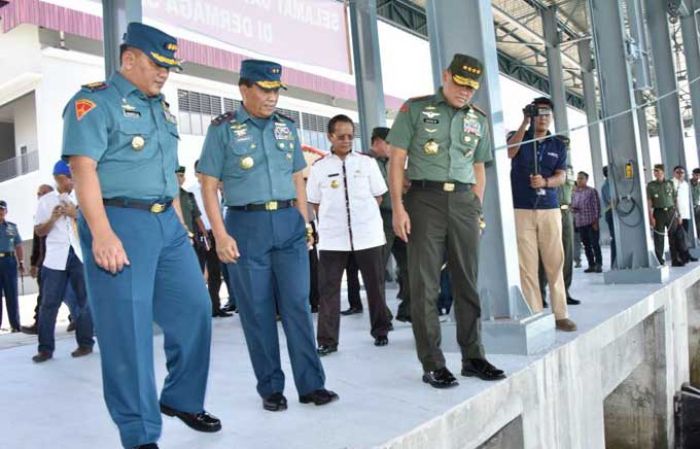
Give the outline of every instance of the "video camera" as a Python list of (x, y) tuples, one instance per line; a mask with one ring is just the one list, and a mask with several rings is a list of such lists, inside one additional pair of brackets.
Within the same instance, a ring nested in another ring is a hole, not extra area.
[(533, 103), (527, 105), (523, 110), (524, 115), (529, 118), (541, 116), (550, 115), (552, 111), (549, 107), (543, 105), (539, 105), (533, 102)]

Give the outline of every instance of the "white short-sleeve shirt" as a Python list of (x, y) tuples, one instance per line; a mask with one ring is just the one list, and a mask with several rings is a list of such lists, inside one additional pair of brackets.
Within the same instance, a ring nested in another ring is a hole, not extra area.
[(686, 181), (681, 182), (674, 178), (673, 179), (673, 183), (677, 190), (677, 195), (678, 211), (682, 219), (690, 219), (690, 196), (689, 183)]
[(319, 241), (318, 250), (341, 251), (361, 250), (384, 245), (386, 241), (384, 236), (382, 219), (376, 197), (381, 197), (388, 190), (375, 159), (365, 155), (352, 152), (342, 159), (332, 153), (315, 162), (311, 168), (307, 184), (307, 195), (309, 203), (319, 205), (318, 224)]
[[(64, 216), (56, 221), (46, 237), (46, 251), (43, 266), (55, 270), (65, 270), (69, 253), (69, 249), (72, 247), (75, 254), (82, 262), (83, 259), (75, 220)], [(64, 193), (60, 194), (56, 191), (52, 191), (42, 196), (39, 200), (35, 217), (35, 225), (39, 225), (47, 222), (50, 218), (54, 208), (63, 202), (78, 205), (73, 193), (69, 194)]]

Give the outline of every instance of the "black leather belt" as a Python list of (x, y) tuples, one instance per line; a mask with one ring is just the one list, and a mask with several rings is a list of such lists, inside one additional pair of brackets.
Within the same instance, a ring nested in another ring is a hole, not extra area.
[(15, 253), (13, 252), (0, 252), (0, 258), (10, 257), (13, 258), (15, 257)]
[(656, 210), (661, 211), (668, 211), (673, 209), (673, 207), (667, 207), (663, 208), (654, 208), (655, 212)]
[(448, 192), (462, 192), (472, 190), (473, 184), (462, 183), (458, 182), (443, 182), (424, 180), (416, 180), (411, 182), (411, 188), (417, 188), (429, 190), (438, 190)]
[(151, 201), (138, 200), (121, 198), (114, 198), (110, 199), (103, 199), (103, 204), (106, 206), (125, 208), (130, 208), (148, 211), (157, 214), (162, 213), (172, 206), (172, 200), (160, 201), (155, 202)]
[(259, 204), (250, 204), (239, 206), (229, 206), (232, 210), (255, 211), (273, 211), (286, 208), (293, 207), (295, 204), (294, 200), (283, 200), (279, 201), (270, 201), (265, 203)]

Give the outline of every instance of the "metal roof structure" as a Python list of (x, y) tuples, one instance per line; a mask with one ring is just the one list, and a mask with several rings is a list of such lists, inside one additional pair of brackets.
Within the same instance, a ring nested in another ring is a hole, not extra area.
[[(491, 0), (496, 31), (500, 70), (504, 73), (546, 93), (549, 89), (542, 11), (555, 6), (560, 37), (568, 104), (578, 108), (583, 108), (583, 92), (581, 72), (581, 64), (576, 43), (591, 38), (591, 27), (587, 0)], [(379, 15), (399, 26), (422, 36), (427, 36), (425, 13), (426, 0), (376, 0)], [(680, 25), (672, 19), (670, 27), (684, 123), (687, 127), (692, 121), (688, 81), (686, 74)], [(654, 107), (647, 109), (649, 131), (655, 135), (657, 124)], [(653, 92), (645, 91), (643, 97), (652, 101), (655, 97)]]

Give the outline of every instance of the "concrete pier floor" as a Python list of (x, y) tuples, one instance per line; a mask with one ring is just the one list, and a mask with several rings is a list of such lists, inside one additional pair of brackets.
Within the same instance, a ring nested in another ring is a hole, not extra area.
[[(364, 314), (341, 318), (340, 351), (323, 359), (328, 387), (340, 394), (340, 401), (324, 407), (299, 404), (293, 382), (281, 325), (280, 330), (283, 365), (287, 378), (286, 396), (289, 400), (289, 409), (278, 414), (262, 410), (238, 317), (214, 320), (212, 357), (206, 408), (223, 420), (223, 431), (212, 435), (194, 432), (175, 419), (165, 418), (160, 447), (171, 449), (199, 448), (204, 449), (320, 449), (365, 448), (383, 446), (502, 382), (490, 383), (459, 377), (460, 386), (447, 390), (436, 390), (422, 383), (420, 366), (416, 357), (410, 324), (396, 322), (387, 347), (376, 348), (369, 334), (369, 316), (366, 308)], [(57, 348), (53, 360), (40, 365), (32, 364), (31, 357), (36, 351), (36, 337), (14, 334), (0, 334), (0, 448), (102, 449), (120, 447), (117, 432), (103, 404), (99, 354), (73, 360), (69, 354), (75, 347), (73, 336), (65, 333), (65, 322), (58, 325)], [(558, 333), (555, 349), (569, 343), (663, 286), (654, 284), (605, 286), (602, 274), (584, 274), (582, 269), (576, 269), (571, 294), (583, 303), (570, 308), (570, 316), (578, 323), (579, 331), (571, 334)], [(545, 355), (541, 354), (528, 357), (490, 354), (489, 359), (511, 376)], [(443, 341), (449, 368), (458, 376), (460, 367), (460, 358), (455, 341), (455, 327), (449, 320), (443, 324)], [(154, 338), (157, 381), (162, 384), (165, 372), (162, 335)], [(25, 325), (31, 316), (35, 296), (29, 295), (21, 298)], [(700, 265), (691, 264), (683, 268), (673, 268), (669, 282)], [(392, 310), (396, 310), (396, 288), (389, 288), (386, 293)]]

